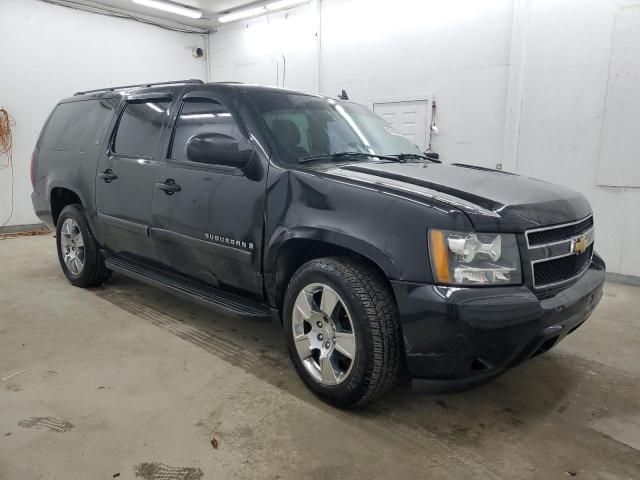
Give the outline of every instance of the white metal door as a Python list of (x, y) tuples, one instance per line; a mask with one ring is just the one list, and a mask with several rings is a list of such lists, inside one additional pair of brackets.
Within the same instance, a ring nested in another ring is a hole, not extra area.
[(406, 137), (422, 151), (426, 150), (428, 143), (428, 134), (430, 122), (430, 104), (429, 100), (424, 99), (422, 100), (415, 100), (384, 102), (378, 102), (374, 103), (374, 112), (386, 120), (393, 128), (394, 132)]

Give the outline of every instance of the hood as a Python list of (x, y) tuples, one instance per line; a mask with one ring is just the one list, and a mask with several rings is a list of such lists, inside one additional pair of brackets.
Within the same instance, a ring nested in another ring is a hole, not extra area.
[(380, 186), (407, 195), (429, 198), (455, 207), (465, 212), (478, 231), (521, 232), (531, 228), (569, 222), (581, 219), (592, 213), (589, 204), (583, 195), (570, 189), (542, 181), (500, 171), (467, 165), (416, 162), (398, 163), (385, 163), (377, 161), (368, 161), (324, 168), (325, 173)]

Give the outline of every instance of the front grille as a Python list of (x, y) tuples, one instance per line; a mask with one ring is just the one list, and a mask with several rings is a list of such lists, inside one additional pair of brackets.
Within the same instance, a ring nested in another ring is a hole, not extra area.
[[(530, 268), (530, 278), (536, 294), (539, 298), (553, 296), (568, 286), (569, 282), (578, 278), (589, 266), (593, 253), (594, 225), (593, 217), (590, 216), (581, 220), (569, 223), (536, 229), (525, 232), (527, 251), (523, 258), (529, 262)], [(584, 253), (577, 253), (583, 245), (587, 247)]]
[(533, 272), (536, 287), (541, 287), (565, 281), (578, 275), (587, 268), (591, 261), (593, 250), (593, 244), (591, 244), (584, 253), (575, 255), (570, 255), (533, 264)]
[(530, 246), (535, 246), (562, 241), (581, 234), (589, 230), (593, 225), (593, 217), (589, 217), (589, 218), (573, 224), (535, 231), (529, 232), (527, 234), (528, 241)]

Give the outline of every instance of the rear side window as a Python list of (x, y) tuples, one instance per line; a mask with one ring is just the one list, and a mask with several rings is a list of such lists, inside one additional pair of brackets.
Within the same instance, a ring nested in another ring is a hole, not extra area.
[(249, 143), (242, 133), (232, 115), (222, 104), (213, 100), (200, 99), (184, 101), (175, 129), (170, 158), (174, 160), (183, 161), (187, 160), (186, 149), (188, 140), (195, 135), (202, 133), (217, 133), (226, 135), (235, 138), (241, 145)]
[(52, 114), (44, 130), (40, 144), (40, 148), (47, 150), (56, 150), (69, 151), (81, 153), (85, 152), (91, 147), (102, 141), (109, 123), (112, 117), (116, 101), (112, 99), (78, 101), (59, 104)]
[(162, 127), (170, 102), (162, 100), (153, 100), (155, 101), (133, 102), (127, 103), (119, 122), (113, 146), (114, 153), (123, 155), (153, 158), (161, 133)]

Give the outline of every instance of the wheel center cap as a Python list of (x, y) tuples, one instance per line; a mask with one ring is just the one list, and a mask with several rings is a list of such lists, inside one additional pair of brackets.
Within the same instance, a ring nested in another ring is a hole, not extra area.
[(319, 348), (321, 356), (330, 356), (334, 348), (335, 328), (333, 322), (323, 314), (315, 311), (310, 318), (310, 322), (313, 332), (311, 336), (311, 342), (314, 348)]
[(323, 339), (321, 347), (321, 351), (328, 356), (332, 353), (334, 345), (333, 339), (335, 336), (335, 330), (332, 323), (330, 321), (326, 321), (323, 325), (322, 332), (322, 337)]

